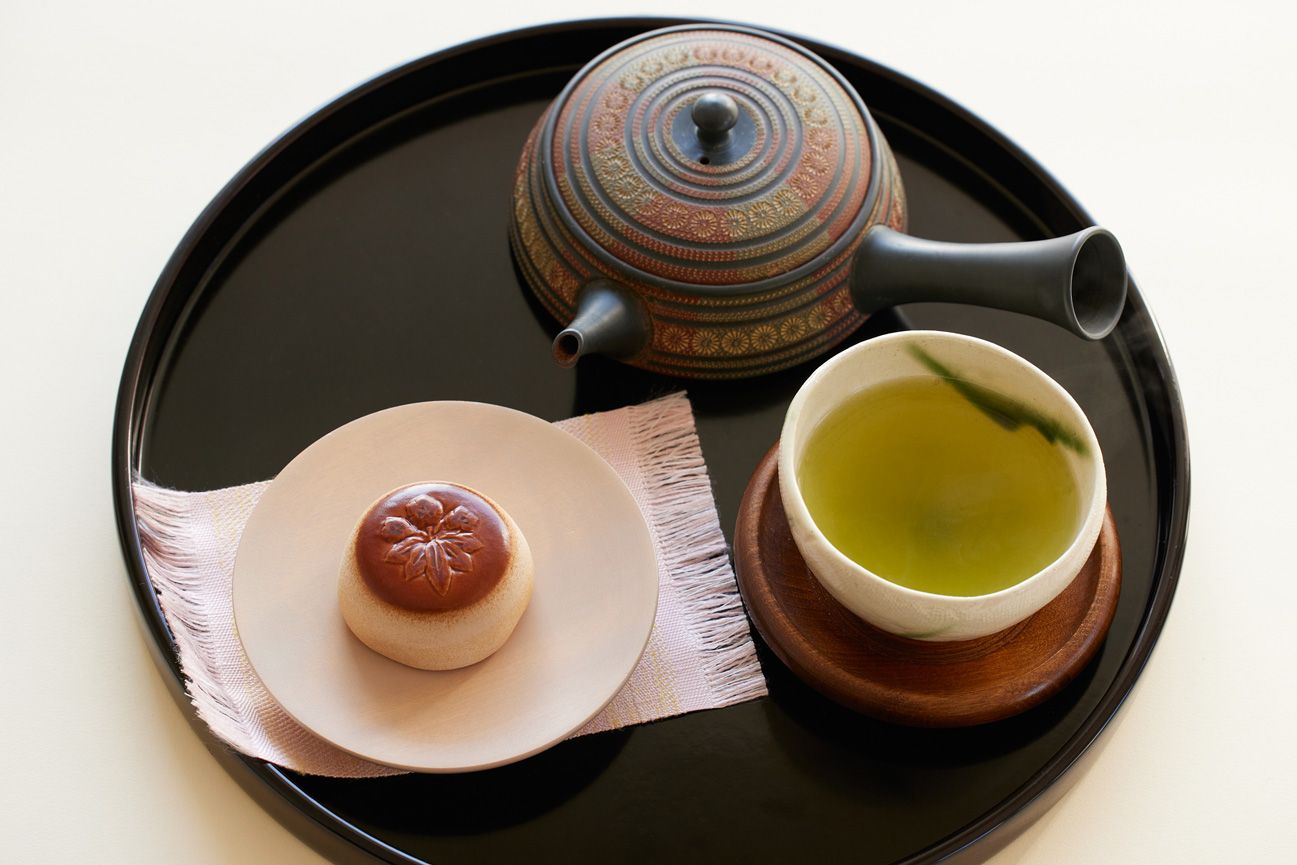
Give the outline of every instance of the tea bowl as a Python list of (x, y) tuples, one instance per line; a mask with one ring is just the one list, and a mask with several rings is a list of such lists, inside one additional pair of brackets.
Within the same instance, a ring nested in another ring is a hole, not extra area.
[[(794, 542), (814, 576), (837, 601), (868, 623), (887, 632), (916, 640), (961, 641), (992, 635), (1020, 623), (1056, 598), (1082, 570), (1096, 543), (1104, 518), (1107, 496), (1106, 475), (1097, 437), (1083, 410), (1062, 386), (1023, 358), (991, 342), (967, 336), (937, 331), (909, 331), (877, 337), (840, 353), (819, 367), (804, 383), (789, 406), (781, 434), (778, 471), (780, 491)], [(936, 377), (956, 381), (961, 393), (974, 402), (995, 397), (997, 410), (1016, 414), (1015, 422), (1036, 429), (1023, 429), (1021, 434), (1043, 434), (1058, 445), (1078, 490), (1078, 511), (1070, 544), (1057, 558), (1027, 578), (994, 593), (968, 596), (943, 595), (913, 589), (888, 580), (853, 560), (832, 544), (816, 524), (805, 501), (797, 474), (811, 434), (832, 411), (866, 389), (909, 377)]]

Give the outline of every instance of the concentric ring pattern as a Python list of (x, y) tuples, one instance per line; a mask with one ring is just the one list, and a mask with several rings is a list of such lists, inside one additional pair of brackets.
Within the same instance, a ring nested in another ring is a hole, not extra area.
[[(841, 85), (825, 70), (780, 43), (736, 32), (707, 31), (660, 36), (613, 55), (585, 74), (559, 111), (548, 158), (567, 212), (601, 248), (629, 266), (671, 280), (702, 285), (740, 284), (787, 273), (825, 250), (848, 229), (859, 212), (867, 190), (871, 157), (864, 120)], [(715, 90), (731, 96), (756, 134), (747, 152), (727, 164), (706, 164), (685, 154), (672, 132), (694, 133), (687, 113), (699, 94)]]
[[(847, 283), (851, 255), (864, 228), (877, 222), (904, 228), (904, 197), (891, 153), (852, 89), (819, 59), (788, 41), (740, 28), (712, 25), (673, 28), (623, 43), (586, 67), (539, 121), (525, 145), (516, 176), (511, 240), (520, 270), (541, 301), (562, 324), (573, 321), (583, 284), (594, 278), (612, 279), (642, 301), (652, 330), (645, 350), (626, 362), (667, 373), (707, 378), (746, 376), (787, 367), (829, 350), (864, 321), (851, 304)], [(736, 133), (720, 159), (701, 144), (690, 111), (701, 94), (720, 92), (738, 105)]]

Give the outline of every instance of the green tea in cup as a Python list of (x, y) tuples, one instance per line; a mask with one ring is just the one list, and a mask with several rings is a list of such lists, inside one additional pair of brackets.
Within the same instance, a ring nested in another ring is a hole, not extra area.
[(1106, 515), (1107, 478), (1097, 436), (1080, 406), (1058, 383), (1028, 361), (995, 344), (969, 336), (935, 331), (905, 331), (874, 337), (840, 352), (811, 373), (789, 405), (780, 436), (778, 476), (780, 496), (797, 551), (820, 585), (850, 612), (885, 632), (919, 640), (958, 641), (988, 636), (1023, 621), (1059, 596), (1082, 572), (1093, 551)]
[(1084, 514), (1078, 485), (1064, 450), (1078, 444), (1032, 418), (1014, 417), (1014, 404), (995, 394), (940, 376), (913, 376), (877, 383), (837, 405), (809, 434), (797, 469), (798, 481), (808, 512), (827, 540), (856, 563), (884, 579), (915, 590), (944, 595), (971, 596), (997, 592), (1029, 578), (1063, 554), (1075, 538)]

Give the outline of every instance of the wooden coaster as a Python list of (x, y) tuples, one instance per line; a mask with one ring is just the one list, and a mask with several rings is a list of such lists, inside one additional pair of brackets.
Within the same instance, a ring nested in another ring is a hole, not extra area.
[(745, 492), (738, 518), (734, 546), (738, 583), (750, 616), (764, 639), (785, 664), (808, 684), (845, 706), (888, 722), (923, 727), (957, 727), (988, 723), (1023, 712), (1058, 692), (1085, 667), (1104, 639), (1115, 612), (1121, 579), (1120, 547), (1112, 514), (1109, 508), (1095, 550), (1076, 580), (1056, 599), (1024, 622), (987, 637), (957, 642), (925, 642), (891, 635), (864, 622), (835, 600), (810, 573), (791, 536), (777, 483), (778, 443), (758, 465)]

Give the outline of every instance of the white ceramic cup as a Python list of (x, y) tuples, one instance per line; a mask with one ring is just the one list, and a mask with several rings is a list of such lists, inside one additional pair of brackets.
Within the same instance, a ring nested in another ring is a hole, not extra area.
[[(843, 351), (819, 367), (803, 385), (791, 402), (782, 431), (779, 456), (780, 491), (795, 543), (813, 574), (833, 597), (862, 619), (888, 632), (917, 639), (937, 641), (967, 640), (999, 632), (1029, 617), (1059, 595), (1080, 572), (1093, 549), (1103, 523), (1107, 497), (1106, 476), (1097, 438), (1081, 407), (1056, 381), (1022, 358), (993, 343), (971, 337), (936, 331), (908, 331), (877, 337)], [(815, 525), (802, 496), (796, 471), (811, 433), (830, 412), (861, 391), (899, 378), (936, 376), (913, 352), (916, 345), (962, 379), (1003, 395), (1059, 425), (1082, 444), (1079, 450), (1061, 447), (1077, 485), (1080, 509), (1072, 542), (1057, 559), (1032, 576), (998, 592), (975, 596), (949, 596), (914, 590), (889, 581), (869, 571), (838, 550)]]

